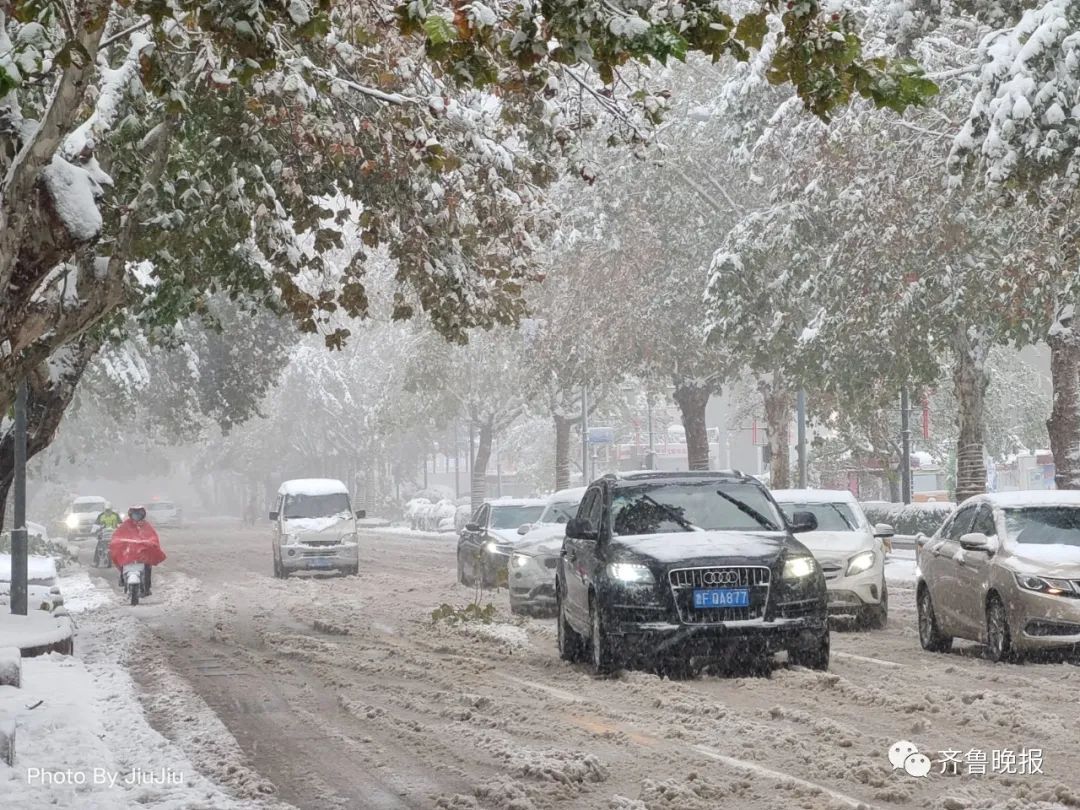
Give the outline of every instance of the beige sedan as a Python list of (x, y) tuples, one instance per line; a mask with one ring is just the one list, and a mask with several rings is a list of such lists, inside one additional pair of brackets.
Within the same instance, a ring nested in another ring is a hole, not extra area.
[(1019, 659), (1026, 652), (1045, 649), (1080, 648), (1080, 491), (1029, 491), (975, 496), (959, 506), (934, 536), (919, 546), (917, 553), (917, 598), (919, 639), (924, 649), (937, 652), (948, 651), (955, 636), (985, 643), (988, 657), (995, 661)]

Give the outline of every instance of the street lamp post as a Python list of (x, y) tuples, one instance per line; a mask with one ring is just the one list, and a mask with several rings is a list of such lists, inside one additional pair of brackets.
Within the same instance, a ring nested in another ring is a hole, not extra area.
[(27, 391), (25, 380), (17, 385), (14, 420), (14, 451), (13, 514), (14, 522), (11, 538), (12, 549), (11, 564), (10, 613), (27, 616), (28, 586), (28, 558), (26, 516), (26, 476), (27, 430), (26, 425)]

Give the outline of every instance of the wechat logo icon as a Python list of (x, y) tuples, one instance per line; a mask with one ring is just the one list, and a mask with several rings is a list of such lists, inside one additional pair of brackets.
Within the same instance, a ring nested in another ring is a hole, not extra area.
[(902, 769), (909, 775), (915, 777), (926, 777), (930, 772), (932, 765), (931, 760), (926, 755), (919, 753), (916, 744), (906, 740), (900, 740), (889, 747), (888, 756), (894, 770)]

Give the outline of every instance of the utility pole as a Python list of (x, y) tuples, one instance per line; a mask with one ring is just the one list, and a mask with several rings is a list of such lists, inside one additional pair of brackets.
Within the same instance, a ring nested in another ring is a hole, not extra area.
[(15, 403), (13, 509), (14, 522), (11, 537), (12, 548), (11, 563), (10, 613), (27, 616), (28, 576), (28, 559), (26, 517), (26, 473), (27, 431), (26, 424), (27, 392), (26, 383), (23, 381), (18, 384)]
[(455, 495), (455, 500), (460, 499), (460, 459), (459, 436), (459, 425), (457, 420), (454, 421), (454, 440), (453, 444), (454, 452)]
[(798, 487), (804, 490), (807, 486), (807, 458), (806, 435), (806, 398), (805, 391), (801, 389), (797, 392), (797, 445), (798, 467)]
[(902, 448), (901, 457), (901, 488), (902, 500), (904, 504), (910, 504), (912, 499), (911, 460), (910, 402), (908, 389), (905, 385), (901, 390), (901, 442)]
[(655, 456), (654, 437), (653, 416), (652, 399), (650, 393), (647, 397), (648, 444), (648, 452), (646, 468), (651, 470), (655, 468)]
[(583, 383), (581, 397), (582, 406), (581, 417), (581, 427), (582, 449), (581, 462), (583, 486), (587, 486), (590, 482), (588, 475), (588, 398), (586, 386)]

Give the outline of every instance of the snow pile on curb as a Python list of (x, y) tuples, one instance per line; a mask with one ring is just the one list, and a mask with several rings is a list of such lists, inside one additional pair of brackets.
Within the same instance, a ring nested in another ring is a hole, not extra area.
[(92, 807), (102, 810), (147, 806), (166, 808), (231, 808), (240, 806), (195, 771), (184, 755), (146, 723), (131, 681), (119, 667), (91, 672), (80, 659), (54, 654), (23, 660), (23, 688), (0, 687), (0, 717), (13, 718), (18, 726), (19, 747), (14, 767), (0, 764), (0, 790), (4, 806), (27, 810), (50, 807)]
[(530, 642), (525, 628), (514, 625), (501, 623), (486, 624), (475, 622), (468, 622), (460, 625), (461, 632), (466, 636), (488, 642), (494, 642), (511, 650), (521, 650), (531, 647)]

